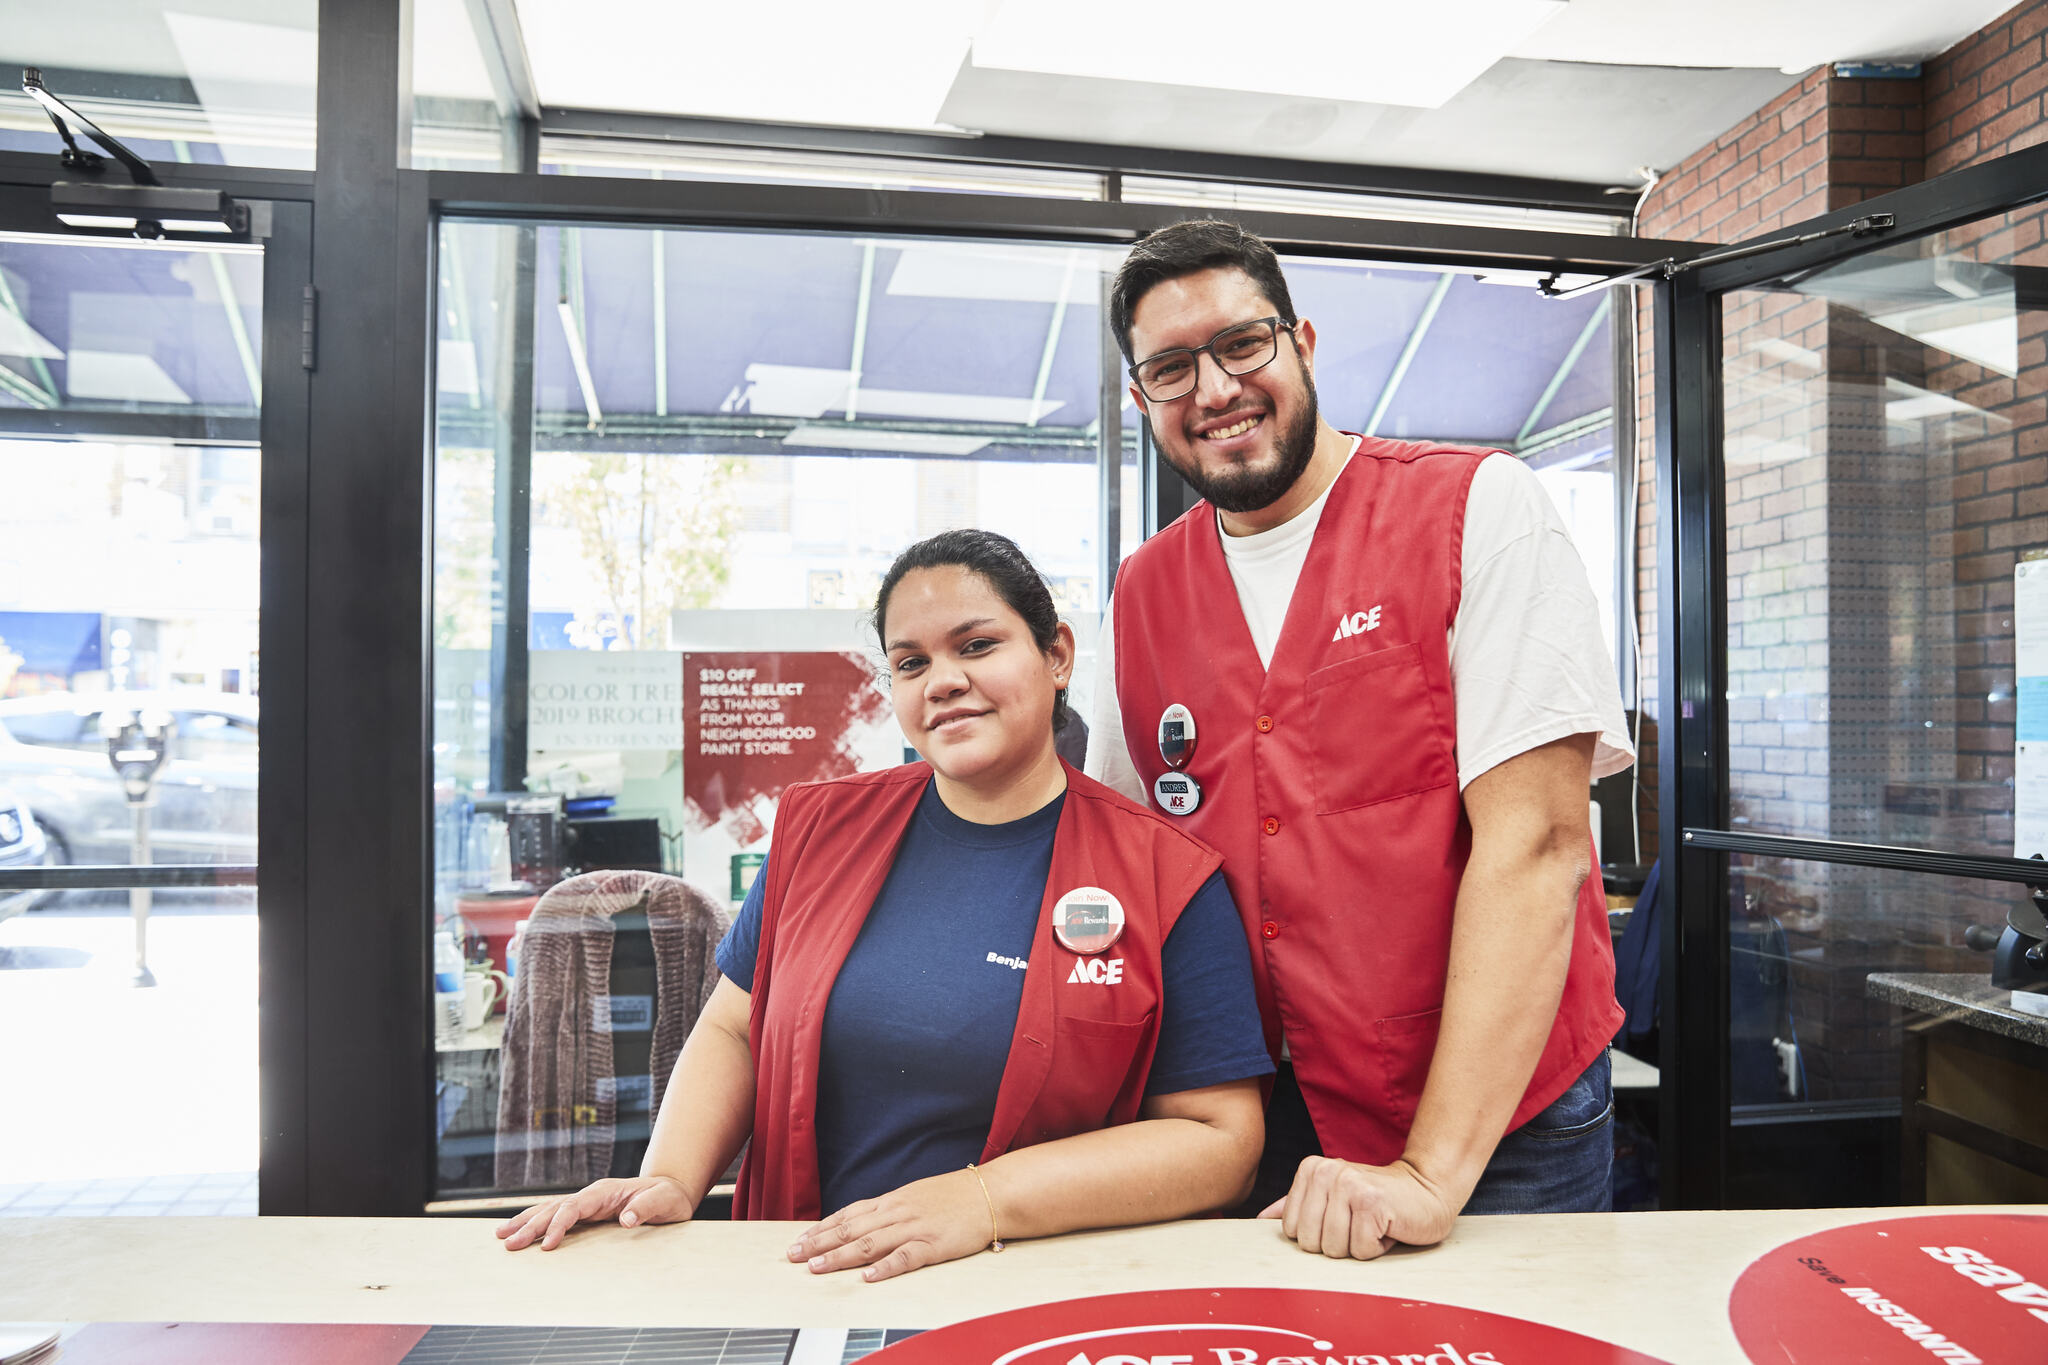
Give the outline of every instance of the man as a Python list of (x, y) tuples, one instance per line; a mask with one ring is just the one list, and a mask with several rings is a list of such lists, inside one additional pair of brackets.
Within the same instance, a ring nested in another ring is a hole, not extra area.
[(1183, 221), (1140, 241), (1117, 275), (1110, 316), (1134, 376), (1131, 391), (1163, 455), (1206, 500), (1142, 546), (1122, 567), (1101, 641), (1088, 772), (1136, 799), (1184, 816), (1190, 830), (1216, 847), (1248, 929), (1269, 1045), (1281, 1056), (1255, 1207), (1307, 1250), (1362, 1258), (1443, 1239), (1459, 1213), (1608, 1208), (1611, 1103), (1604, 1049), (1621, 1021), (1599, 878), (1589, 875), (1588, 783), (1633, 761), (1585, 567), (1536, 478), (1511, 455), (1346, 435), (1319, 417), (1313, 380), (1316, 329), (1296, 317), (1274, 253), (1235, 224)]

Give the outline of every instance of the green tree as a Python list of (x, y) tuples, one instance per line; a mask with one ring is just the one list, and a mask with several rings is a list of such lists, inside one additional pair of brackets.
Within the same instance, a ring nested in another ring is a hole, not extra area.
[(537, 515), (575, 530), (583, 559), (604, 599), (576, 612), (580, 621), (608, 611), (631, 649), (667, 649), (671, 612), (711, 605), (730, 580), (730, 559), (741, 516), (734, 485), (747, 466), (744, 456), (581, 454), (554, 452), (535, 456)]

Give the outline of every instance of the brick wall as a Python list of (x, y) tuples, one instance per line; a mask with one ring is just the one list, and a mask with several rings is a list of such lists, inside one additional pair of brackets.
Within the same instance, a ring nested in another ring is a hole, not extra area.
[[(1736, 829), (2005, 854), (2012, 849), (2012, 571), (2022, 552), (2048, 546), (2048, 331), (2039, 312), (2020, 314), (2017, 374), (2007, 374), (1927, 342), (1940, 323), (1887, 315), (1881, 287), (1832, 274), (1795, 290), (1749, 290), (1724, 299), (1723, 338), (1731, 812)], [(1844, 79), (1820, 69), (1668, 172), (1644, 202), (1638, 230), (1646, 236), (1737, 242), (2048, 138), (2048, 0), (2029, 0), (1904, 80)], [(1758, 1027), (1797, 1030), (1813, 1099), (1891, 1094), (1897, 1087), (1896, 1020), (1864, 999), (1863, 976), (1873, 970), (1982, 970), (1959, 942), (1964, 923), (1999, 921), (2015, 893), (2007, 888), (1795, 862), (1731, 859), (1735, 918), (1785, 933), (1782, 965), (1735, 944), (1735, 973), (1762, 971), (1793, 1015)], [(1973, 288), (2011, 278), (1971, 274), (1983, 267), (2048, 264), (2037, 209), (1865, 257), (1926, 297), (1926, 272), (1941, 271), (1965, 311)], [(1648, 296), (1638, 298), (1639, 605), (1645, 642), (1656, 640), (1656, 526)], [(1655, 658), (1645, 659), (1646, 697), (1656, 698)]]

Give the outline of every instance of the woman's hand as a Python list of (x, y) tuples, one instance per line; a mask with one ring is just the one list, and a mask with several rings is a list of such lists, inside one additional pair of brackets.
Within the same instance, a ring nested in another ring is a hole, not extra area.
[(788, 1251), (790, 1261), (808, 1261), (810, 1271), (818, 1274), (864, 1265), (863, 1278), (871, 1282), (889, 1278), (917, 1268), (967, 1256), (988, 1246), (991, 1240), (991, 1210), (975, 1173), (965, 1169), (912, 1182), (878, 1199), (854, 1203), (807, 1230)]
[(666, 1175), (641, 1176), (633, 1179), (601, 1179), (574, 1194), (543, 1201), (501, 1223), (495, 1232), (511, 1251), (520, 1250), (538, 1240), (543, 1251), (556, 1249), (576, 1223), (616, 1220), (624, 1227), (687, 1221), (694, 1213), (694, 1202), (678, 1180)]

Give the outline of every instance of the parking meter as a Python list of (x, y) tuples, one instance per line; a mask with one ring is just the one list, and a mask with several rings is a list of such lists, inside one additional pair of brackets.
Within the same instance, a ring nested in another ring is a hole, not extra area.
[(106, 740), (110, 760), (131, 806), (149, 803), (158, 773), (170, 756), (174, 727), (171, 715), (161, 710), (123, 711), (110, 708), (101, 715), (101, 731)]
[[(139, 867), (151, 864), (149, 809), (154, 805), (154, 788), (159, 773), (171, 755), (175, 733), (175, 719), (169, 712), (156, 708), (129, 710), (111, 706), (101, 713), (100, 731), (107, 744), (109, 760), (122, 785), (133, 819), (131, 863)], [(152, 986), (156, 983), (147, 963), (147, 922), (152, 896), (147, 887), (132, 887), (129, 894), (135, 935), (135, 964), (131, 982), (138, 986)]]

